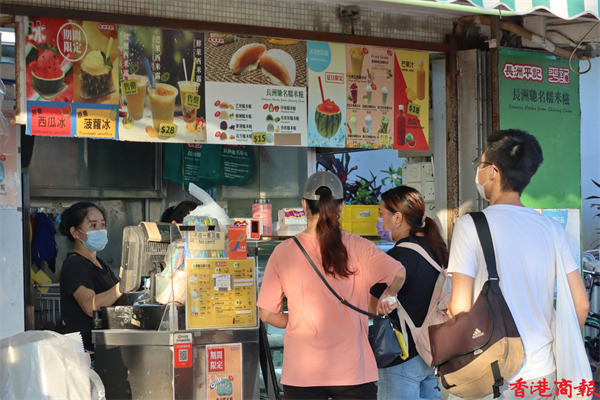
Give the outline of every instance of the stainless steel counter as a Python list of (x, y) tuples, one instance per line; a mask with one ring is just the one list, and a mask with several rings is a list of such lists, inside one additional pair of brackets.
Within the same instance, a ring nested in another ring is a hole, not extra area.
[[(254, 329), (161, 332), (157, 331), (115, 330), (100, 330), (92, 332), (92, 340), (95, 344), (95, 368), (105, 385), (107, 399), (193, 399), (202, 400), (207, 399), (207, 381), (205, 364), (207, 344), (242, 343), (243, 399), (260, 399), (259, 370), (259, 329)], [(191, 332), (193, 336), (193, 368), (173, 369), (173, 334)]]

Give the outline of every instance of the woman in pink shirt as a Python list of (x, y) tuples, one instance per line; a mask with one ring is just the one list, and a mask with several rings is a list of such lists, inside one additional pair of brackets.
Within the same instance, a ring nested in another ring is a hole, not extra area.
[[(368, 341), (368, 318), (339, 302), (321, 280), (295, 242), (289, 239), (276, 247), (267, 265), (258, 301), (261, 321), (286, 330), (284, 337), (284, 354), (281, 381), (286, 399), (376, 399), (378, 374), (376, 362)], [(405, 281), (405, 270), (401, 263), (388, 256), (370, 241), (341, 230), (338, 221), (343, 202), (344, 193), (341, 181), (332, 172), (318, 171), (306, 181), (302, 202), (308, 221), (307, 229), (296, 236), (332, 289), (350, 303), (364, 310), (368, 308), (369, 290), (374, 284), (382, 282), (388, 285), (385, 293), (395, 297)], [(379, 314), (387, 314), (395, 308), (382, 300), (387, 296), (382, 296), (377, 306)], [(288, 313), (282, 313), (283, 295), (287, 297)]]

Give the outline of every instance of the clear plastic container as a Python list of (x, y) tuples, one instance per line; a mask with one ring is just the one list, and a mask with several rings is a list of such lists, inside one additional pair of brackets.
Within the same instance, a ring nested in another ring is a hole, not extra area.
[(272, 206), (269, 199), (255, 199), (252, 208), (252, 214), (253, 218), (262, 218), (263, 222), (263, 229), (262, 236), (272, 236)]

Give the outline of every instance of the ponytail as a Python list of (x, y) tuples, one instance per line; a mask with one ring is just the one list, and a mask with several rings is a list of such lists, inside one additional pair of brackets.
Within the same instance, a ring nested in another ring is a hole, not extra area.
[(324, 271), (328, 274), (345, 278), (356, 273), (349, 270), (348, 263), (348, 252), (342, 240), (342, 235), (338, 219), (339, 213), (339, 207), (342, 203), (342, 200), (335, 200), (329, 188), (325, 187), (321, 187), (316, 192), (319, 196), (319, 200), (306, 200), (309, 210), (313, 215), (318, 214), (318, 220), (316, 229), (321, 251), (321, 259)]
[(416, 236), (421, 232), (443, 268), (447, 268), (449, 257), (448, 249), (434, 220), (425, 216), (425, 205), (421, 194), (414, 188), (402, 185), (386, 191), (382, 194), (381, 198), (386, 207), (390, 212), (395, 213), (400, 212), (411, 228), (409, 234), (411, 236)]
[(447, 268), (449, 259), (449, 254), (445, 242), (444, 242), (439, 229), (435, 221), (429, 217), (425, 217), (425, 221), (422, 227), (414, 227), (411, 225), (410, 235), (415, 237), (417, 233), (422, 232), (424, 235), (427, 242), (439, 261), (442, 268)]

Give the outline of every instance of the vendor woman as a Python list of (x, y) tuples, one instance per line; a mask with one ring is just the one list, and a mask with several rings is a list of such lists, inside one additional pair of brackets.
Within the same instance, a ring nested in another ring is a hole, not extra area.
[(119, 280), (103, 261), (96, 256), (97, 252), (103, 250), (108, 241), (104, 211), (94, 204), (87, 202), (78, 202), (62, 213), (59, 232), (75, 244), (73, 252), (69, 253), (63, 263), (60, 278), (61, 312), (66, 328), (67, 333), (76, 332), (81, 332), (85, 349), (89, 351), (94, 350), (91, 338), (91, 332), (93, 328), (93, 311), (104, 307), (113, 305), (121, 295), (119, 288)]

